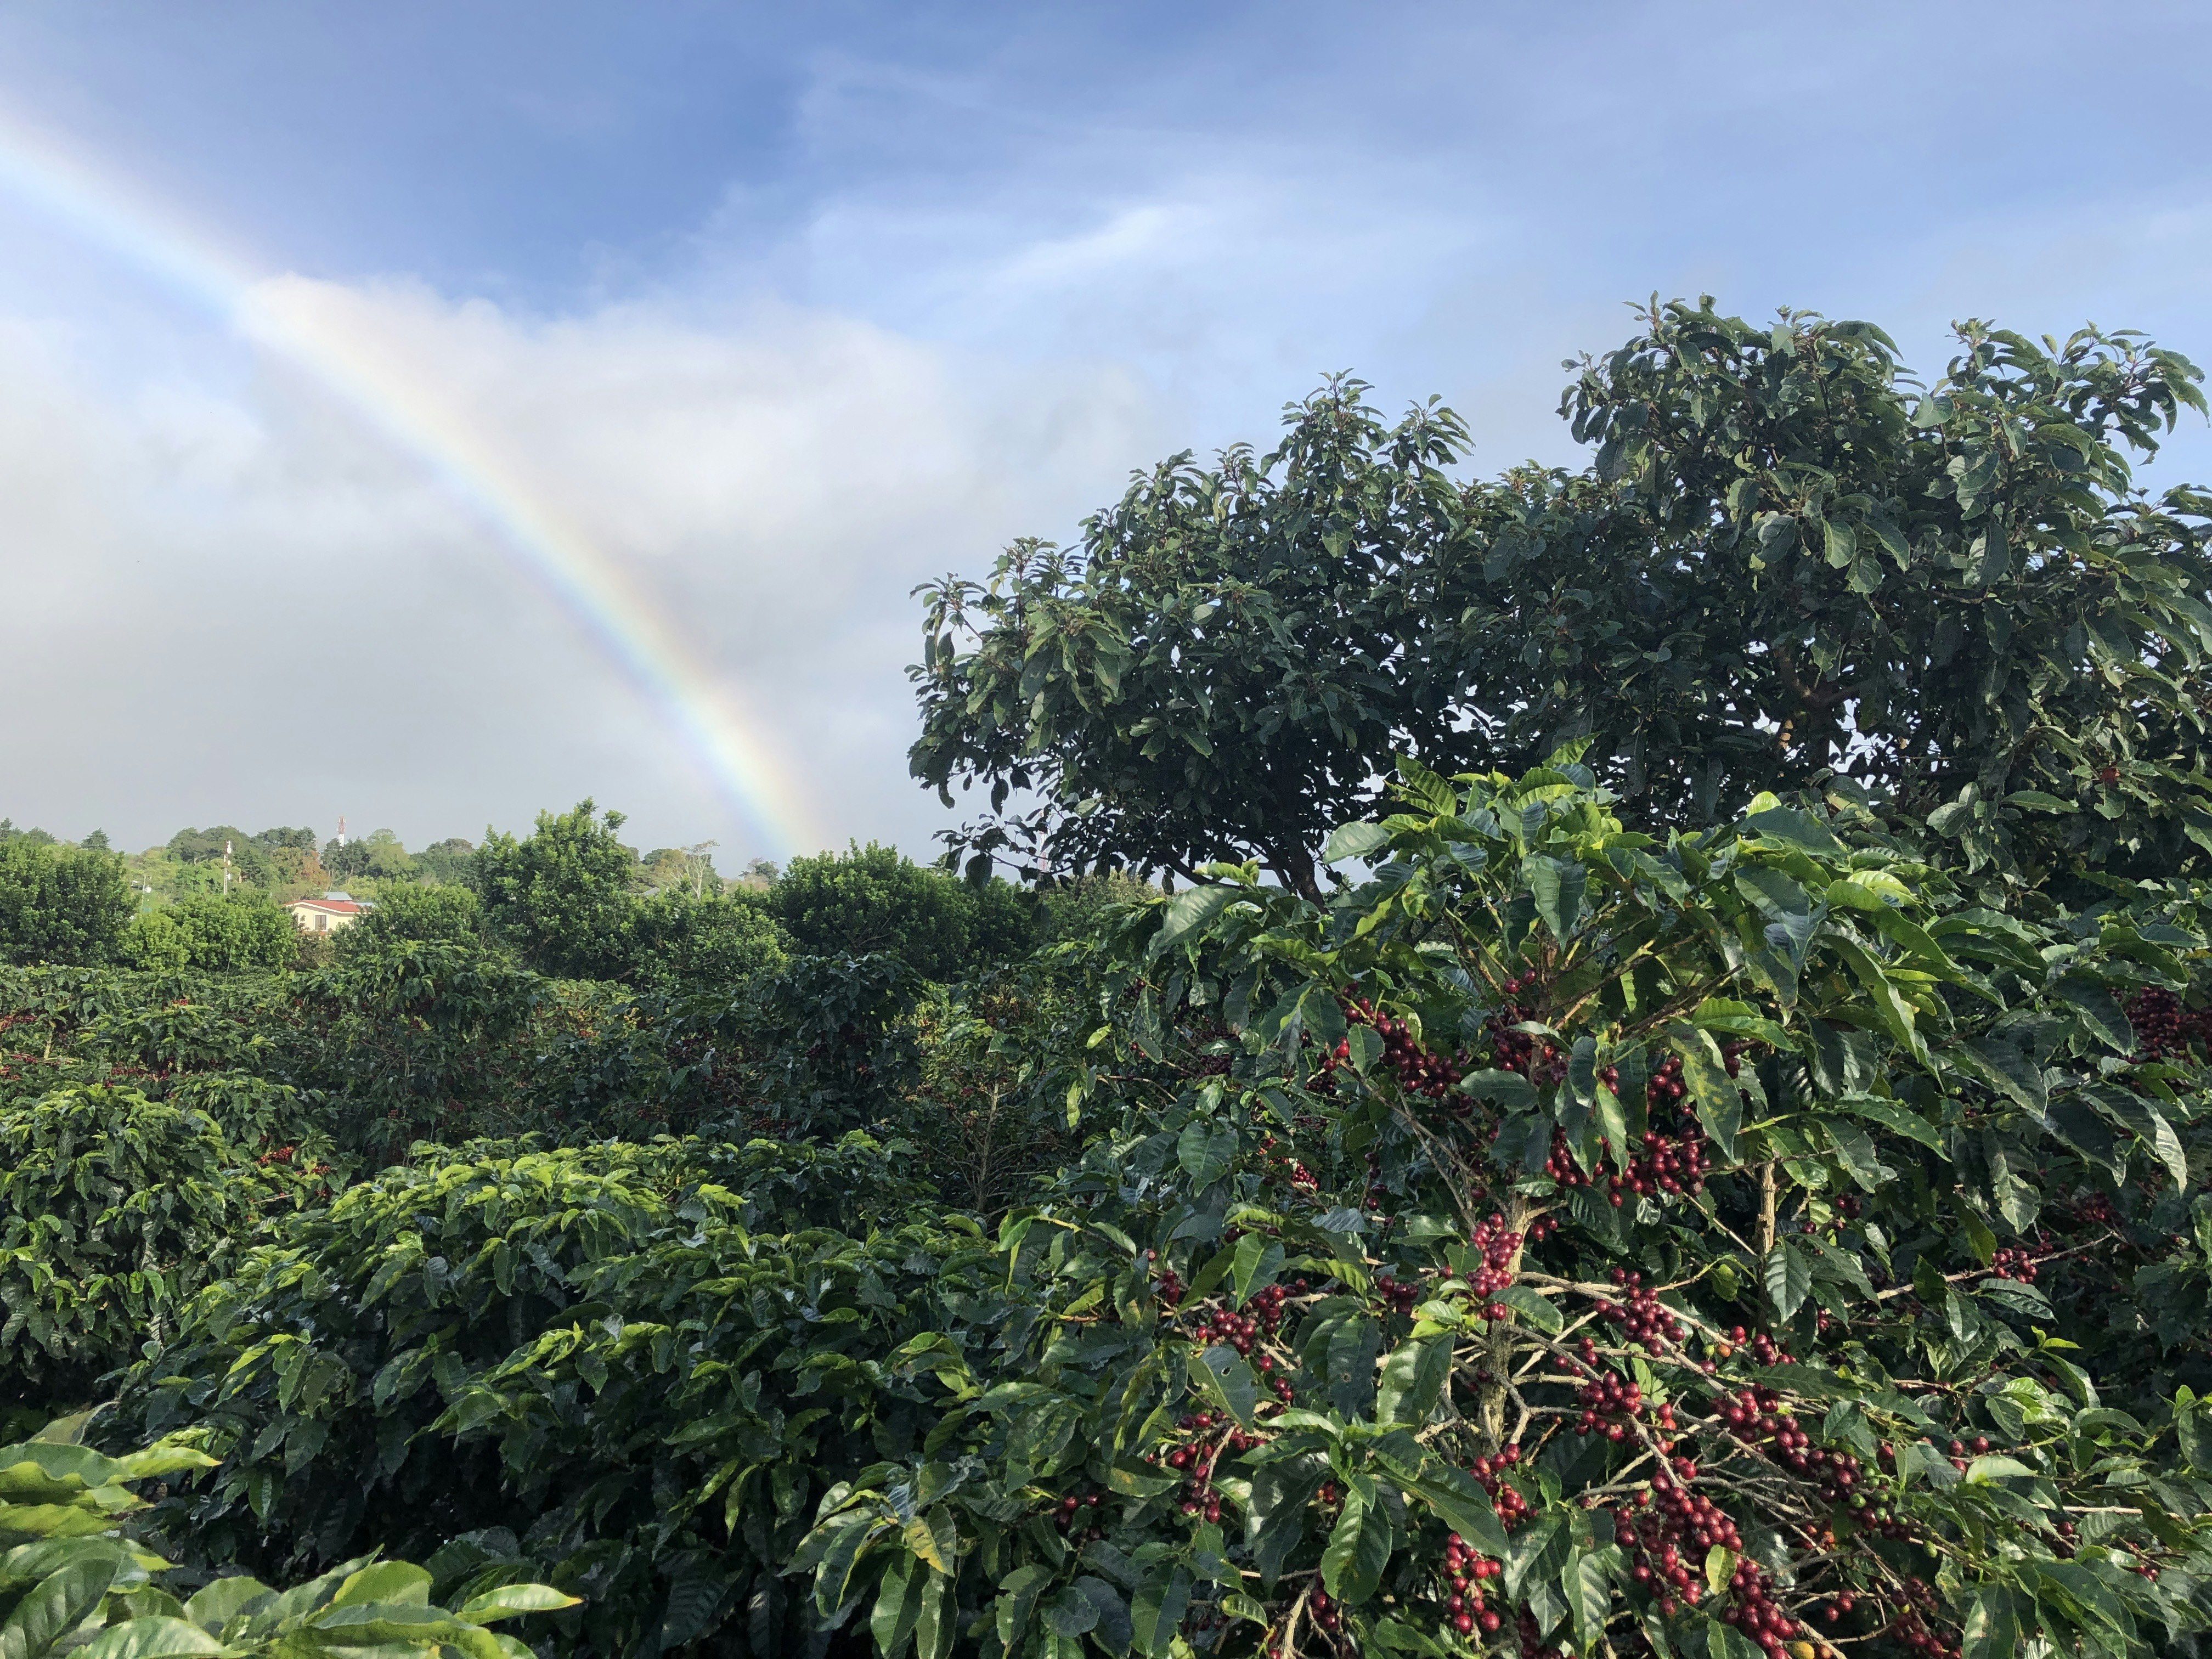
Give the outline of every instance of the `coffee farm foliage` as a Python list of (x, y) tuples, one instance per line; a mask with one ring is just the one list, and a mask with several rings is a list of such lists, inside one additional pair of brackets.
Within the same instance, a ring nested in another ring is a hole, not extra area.
[(394, 1559), (356, 1559), (282, 1591), (240, 1573), (203, 1582), (145, 1548), (128, 1530), (147, 1504), (142, 1488), (214, 1466), (214, 1460), (181, 1438), (110, 1457), (80, 1443), (82, 1419), (57, 1423), (36, 1438), (0, 1446), (0, 1638), (11, 1659), (39, 1659), (69, 1652), (93, 1659), (159, 1659), (159, 1656), (343, 1656), (371, 1650), (398, 1659), (461, 1654), (471, 1659), (526, 1659), (528, 1646), (489, 1626), (523, 1614), (555, 1613), (573, 1605), (572, 1597), (446, 1556), (428, 1568)]
[[(318, 1579), (373, 1550), (551, 1586), (579, 1604), (516, 1629), (563, 1652), (910, 1655), (1658, 1654), (1694, 1659), (2151, 1651), (2202, 1629), (2212, 1470), (2201, 910), (2192, 888), (2123, 884), (2081, 909), (1978, 889), (1850, 806), (1758, 800), (1735, 823), (1694, 834), (1637, 834), (1571, 750), (1522, 779), (1402, 772), (1393, 816), (1341, 830), (1326, 850), (1344, 883), (1316, 904), (1225, 865), (1171, 899), (1137, 900), (998, 983), (917, 1000), (896, 967), (814, 963), (736, 1012), (494, 976), (457, 961), (221, 990), (56, 973), (18, 984), (11, 1115), (92, 1114), (116, 1136), (175, 1137), (209, 1173), (156, 1227), (117, 1145), (70, 1222), (137, 1272), (144, 1238), (177, 1282), (140, 1352), (116, 1341), (96, 1437), (118, 1451), (183, 1432), (217, 1462), (151, 1502), (140, 1536), (191, 1570)], [(436, 1101), (423, 1073), (447, 1079), (464, 1129), (391, 1161), (362, 1126)], [(363, 1059), (361, 1097), (318, 1080), (312, 1054), (335, 1034)], [(533, 1090), (598, 1133), (514, 1133)], [(78, 1320), (88, 1340), (137, 1316), (120, 1290)], [(970, 1168), (985, 1119), (1013, 1201)], [(464, 1052), (505, 1070), (507, 1093), (467, 1094)]]

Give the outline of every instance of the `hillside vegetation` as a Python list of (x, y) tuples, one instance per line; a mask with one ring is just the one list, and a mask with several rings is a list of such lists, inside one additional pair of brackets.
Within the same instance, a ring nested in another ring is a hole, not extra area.
[(2212, 501), (2137, 489), (2129, 467), (2200, 394), (2191, 364), (2128, 335), (2038, 342), (1973, 323), (1930, 391), (1907, 381), (1879, 330), (1794, 313), (1753, 327), (1704, 303), (1654, 307), (1634, 341), (1580, 368), (1565, 402), (1591, 465), (1470, 481), (1457, 419), (1433, 404), (1389, 425), (1343, 380), (1292, 409), (1278, 448), (1169, 460), (1086, 524), (1080, 550), (1022, 543), (988, 582), (929, 589), (915, 775), (988, 802), (951, 840), (967, 880), (871, 847), (726, 887), (696, 861), (657, 882), (591, 802), (471, 848), (446, 874), (377, 877), (380, 908), (319, 961), (152, 960), (114, 915), (100, 848), (0, 842), (10, 966), (0, 970), (1, 1500), (67, 1488), (103, 1565), (0, 1553), (0, 1600), (122, 1656), (342, 1644), (763, 1659), (1501, 1654), (1528, 1659), (1964, 1659), (2191, 1651), (2212, 1620), (2212, 872), (2204, 729)]

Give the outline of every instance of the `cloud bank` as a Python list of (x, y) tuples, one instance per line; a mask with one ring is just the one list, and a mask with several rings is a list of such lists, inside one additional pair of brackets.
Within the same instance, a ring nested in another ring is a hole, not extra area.
[[(0, 331), (0, 585), (21, 601), (0, 609), (0, 697), (38, 714), (10, 735), (7, 811), (71, 835), (98, 826), (131, 846), (166, 836), (179, 820), (391, 823), (410, 840), (526, 824), (532, 810), (589, 795), (633, 813), (636, 835), (656, 844), (714, 836), (738, 854), (813, 849), (763, 845), (758, 825), (732, 821), (698, 767), (579, 623), (526, 576), (498, 528), (282, 356), (256, 349), (249, 321), (231, 389), (171, 383), (117, 389), (22, 331)], [(258, 289), (245, 311), (308, 319), (381, 358), (418, 367), (535, 496), (583, 529), (781, 747), (811, 822), (925, 850), (939, 811), (903, 781), (914, 583), (952, 568), (975, 568), (1013, 534), (1065, 526), (1156, 445), (1157, 411), (1126, 372), (1079, 362), (1013, 367), (834, 315), (764, 301), (710, 318), (687, 303), (628, 301), (581, 315), (538, 319), (408, 284), (345, 285), (284, 277)]]

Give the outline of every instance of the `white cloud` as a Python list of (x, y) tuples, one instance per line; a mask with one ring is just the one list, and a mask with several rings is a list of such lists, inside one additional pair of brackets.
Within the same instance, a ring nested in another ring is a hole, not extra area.
[[(279, 353), (256, 354), (232, 386), (169, 382), (115, 392), (69, 361), (0, 331), (0, 582), (15, 597), (0, 621), (0, 698), (39, 714), (14, 747), (0, 811), (74, 834), (94, 826), (138, 844), (190, 821), (392, 823), (410, 840), (510, 824), (586, 793), (632, 812), (640, 839), (660, 843), (715, 835), (729, 850), (768, 850), (718, 806), (698, 768), (584, 631), (517, 574), (495, 528), (332, 390)], [(921, 853), (938, 811), (905, 777), (915, 582), (952, 567), (977, 569), (1013, 534), (1066, 529), (1158, 447), (1146, 397), (1124, 374), (1067, 362), (1014, 368), (831, 315), (754, 303), (707, 315), (695, 302), (631, 302), (577, 316), (537, 319), (404, 284), (346, 286), (283, 279), (255, 303), (344, 329), (355, 345), (421, 379), (532, 498), (593, 538), (698, 657), (776, 725), (832, 837), (882, 836)]]

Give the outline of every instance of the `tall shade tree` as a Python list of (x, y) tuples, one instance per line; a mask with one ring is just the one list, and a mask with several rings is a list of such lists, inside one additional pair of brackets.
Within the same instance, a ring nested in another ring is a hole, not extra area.
[(628, 941), (635, 902), (630, 890), (636, 863), (635, 853), (617, 839), (624, 815), (611, 810), (595, 821), (593, 802), (587, 799), (563, 814), (539, 813), (532, 836), (522, 839), (489, 830), (474, 859), (476, 884), (494, 927), (538, 971), (571, 978), (617, 977), (628, 960)]
[(1601, 773), (1653, 819), (1709, 823), (1759, 792), (1841, 787), (1960, 840), (1968, 866), (2188, 871), (2212, 842), (2203, 715), (2212, 573), (2204, 546), (2212, 498), (2181, 487), (2151, 500), (2130, 472), (2184, 408), (2205, 408), (2193, 365), (2134, 336), (2086, 330), (2061, 343), (1966, 323), (1945, 375), (1923, 389), (1879, 328), (1789, 311), (1765, 328), (1718, 313), (1710, 299), (1652, 306), (1618, 351), (1577, 364), (1562, 411), (1597, 452), (1581, 471), (1522, 467), (1472, 483), (1455, 473), (1469, 447), (1458, 420), (1431, 403), (1390, 427), (1342, 380), (1290, 410), (1284, 441), (1266, 456), (1232, 447), (1209, 470), (1176, 455), (1086, 523), (1079, 550), (1018, 542), (982, 585), (954, 577), (927, 586), (915, 775), (939, 790), (988, 785), (992, 816), (960, 833), (969, 851), (1057, 869), (1114, 862), (1188, 872), (1211, 859), (1255, 857), (1296, 890), (1313, 891), (1313, 853), (1328, 823), (1370, 810), (1389, 755), (1410, 750), (1441, 769), (1516, 769), (1584, 735)]

